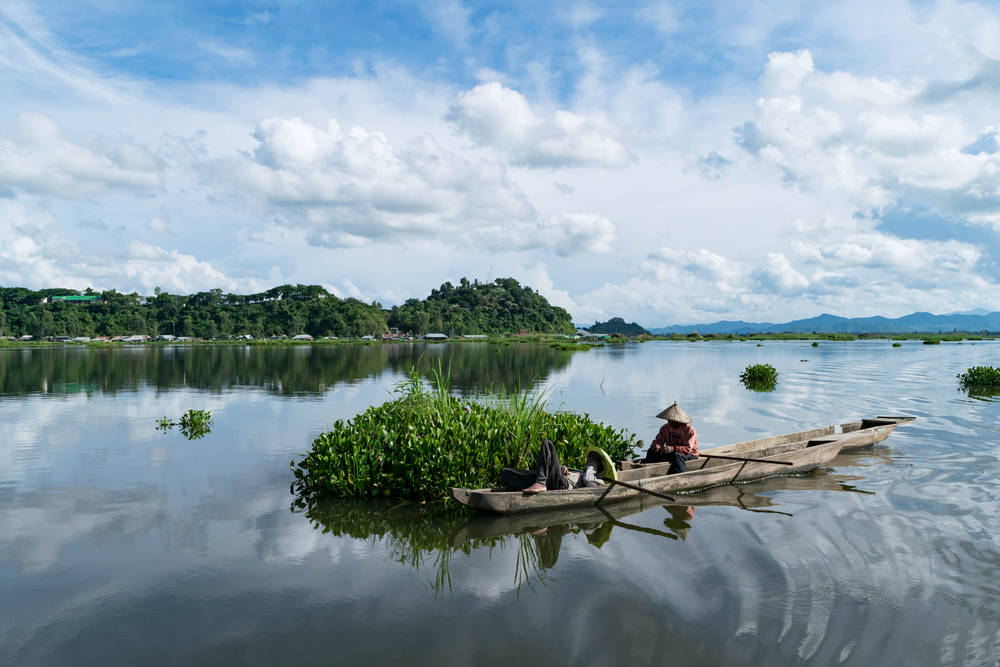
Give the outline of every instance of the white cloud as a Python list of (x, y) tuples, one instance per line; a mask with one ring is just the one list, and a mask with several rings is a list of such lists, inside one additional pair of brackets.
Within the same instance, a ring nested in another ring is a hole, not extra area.
[(843, 72), (829, 74), (816, 70), (809, 51), (791, 53), (771, 53), (760, 82), (764, 97), (759, 98), (754, 118), (736, 129), (738, 141), (752, 156), (781, 170), (788, 185), (855, 210), (881, 212), (904, 200), (915, 200), (954, 214), (980, 214), (984, 211), (1000, 211), (1000, 155), (976, 147), (989, 148), (991, 128), (973, 132), (953, 109), (927, 102), (922, 96), (926, 86), (920, 81), (908, 86), (890, 79), (864, 78)]
[(513, 224), (483, 228), (474, 236), (478, 245), (484, 245), (496, 251), (506, 251), (548, 249), (563, 257), (585, 254), (599, 254), (613, 252), (617, 237), (615, 225), (605, 217), (591, 214), (571, 213), (562, 213), (546, 217), (537, 223)]
[(906, 3), (908, 14), (921, 24), (938, 26), (957, 36), (994, 60), (1000, 60), (1000, 17), (995, 4), (990, 4), (957, 0), (935, 0), (916, 2), (910, 0)]
[(352, 246), (368, 240), (400, 242), (413, 237), (442, 238), (487, 224), (531, 220), (536, 212), (501, 164), (484, 160), (469, 162), (442, 148), (430, 135), (422, 135), (400, 152), (394, 149), (383, 134), (356, 127), (344, 132), (333, 119), (323, 129), (309, 124), (299, 118), (269, 118), (260, 122), (253, 135), (259, 144), (252, 154), (243, 157), (219, 159), (206, 163), (211, 184), (241, 200), (252, 199), (262, 206), (298, 213), (311, 233), (311, 241), (317, 245)]
[(106, 250), (86, 252), (77, 240), (60, 232), (50, 218), (29, 214), (20, 201), (0, 200), (0, 284), (25, 286), (33, 288), (60, 286), (81, 289), (91, 286), (97, 289), (115, 289), (150, 293), (157, 285), (172, 292), (189, 293), (217, 288), (237, 292), (255, 292), (267, 288), (263, 282), (253, 279), (232, 279), (210, 263), (176, 250), (169, 250), (133, 239), (120, 251)]
[(651, 23), (658, 30), (664, 33), (672, 33), (678, 30), (680, 26), (680, 21), (677, 8), (666, 2), (659, 2), (657, 3), (652, 3), (644, 7), (637, 12), (637, 17), (641, 20)]
[(802, 274), (792, 267), (788, 259), (782, 253), (767, 253), (766, 259), (750, 274), (767, 290), (776, 294), (791, 295), (800, 294), (808, 288), (810, 284), (808, 279)]
[(171, 228), (168, 222), (162, 218), (154, 215), (146, 224), (147, 229), (156, 233), (164, 235), (172, 235), (173, 233)]
[(163, 163), (147, 147), (127, 141), (111, 139), (97, 134), (88, 135), (86, 146), (75, 144), (67, 139), (57, 121), (47, 115), (25, 111), (16, 117), (13, 127), (5, 131), (0, 139), (0, 183), (32, 193), (69, 197), (89, 196), (117, 189), (148, 192), (162, 187), (160, 172)]
[(494, 81), (482, 84), (460, 94), (447, 117), (463, 133), (480, 145), (493, 147), (505, 153), (512, 164), (534, 168), (594, 167), (619, 168), (627, 165), (635, 159), (617, 138), (618, 130), (604, 112), (595, 112), (585, 116), (559, 109), (545, 119), (537, 115), (523, 95)]

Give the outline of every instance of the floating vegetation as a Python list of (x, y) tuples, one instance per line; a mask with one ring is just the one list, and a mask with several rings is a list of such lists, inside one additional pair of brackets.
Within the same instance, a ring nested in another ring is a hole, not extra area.
[(180, 427), (182, 432), (188, 440), (200, 439), (210, 432), (213, 421), (210, 410), (201, 410), (189, 409), (181, 418), (179, 422), (174, 422), (166, 417), (156, 420), (157, 426), (157, 430), (166, 431), (176, 426)]
[(588, 351), (591, 349), (591, 345), (586, 344), (564, 343), (555, 342), (550, 344), (551, 348), (562, 351)]
[(896, 348), (901, 347), (901, 343), (894, 343), (893, 342), (892, 347)]
[(926, 339), (922, 341), (924, 345), (940, 345), (941, 343), (941, 339)]
[(811, 343), (812, 348), (813, 347), (818, 347), (819, 345), (819, 343), (814, 341), (814, 342)]
[(740, 376), (741, 381), (747, 389), (757, 392), (772, 392), (776, 387), (779, 374), (775, 368), (769, 364), (757, 364), (748, 366)]
[(587, 414), (549, 412), (545, 395), (523, 391), (486, 393), (469, 401), (450, 396), (449, 383), (450, 367), (447, 373), (432, 368), (433, 387), (427, 388), (414, 368), (407, 379), (396, 385), (396, 399), (370, 408), (348, 421), (338, 420), (331, 430), (314, 439), (310, 453), (291, 465), (294, 474), (293, 493), (306, 498), (329, 496), (362, 498), (377, 497), (428, 500), (444, 497), (448, 486), (479, 488), (499, 485), (499, 471), (504, 467), (534, 468), (539, 445), (546, 438), (554, 442), (563, 464), (581, 468), (589, 445), (601, 447), (614, 459), (628, 458), (642, 443), (631, 433), (593, 422)]
[(988, 366), (978, 366), (969, 369), (964, 373), (957, 374), (961, 391), (965, 391), (971, 398), (986, 398), (1000, 395), (1000, 368)]

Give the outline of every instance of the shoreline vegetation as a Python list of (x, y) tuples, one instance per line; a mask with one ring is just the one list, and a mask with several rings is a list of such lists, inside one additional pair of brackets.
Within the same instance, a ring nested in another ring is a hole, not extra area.
[(224, 294), (219, 289), (188, 295), (173, 295), (156, 288), (153, 296), (86, 289), (83, 293), (61, 288), (34, 291), (18, 287), (0, 287), (0, 347), (38, 347), (69, 344), (103, 347), (125, 344), (202, 344), (283, 345), (292, 344), (367, 345), (430, 338), (428, 342), (483, 342), (496, 345), (533, 341), (544, 341), (561, 350), (575, 351), (630, 342), (664, 341), (683, 342), (732, 341), (748, 342), (785, 341), (920, 340), (929, 343), (993, 340), (999, 332), (903, 333), (825, 333), (689, 334), (653, 335), (638, 325), (616, 318), (577, 331), (567, 310), (551, 305), (542, 295), (510, 277), (483, 284), (462, 278), (457, 287), (447, 281), (423, 300), (413, 299), (387, 309), (377, 302), (368, 303), (352, 298), (341, 299), (319, 285), (283, 285), (255, 295)]
[(289, 464), (295, 477), (291, 491), (303, 502), (326, 497), (385, 498), (430, 502), (444, 498), (448, 487), (483, 488), (500, 485), (499, 473), (503, 467), (534, 469), (540, 442), (547, 438), (555, 444), (561, 461), (567, 466), (582, 469), (589, 446), (600, 446), (614, 460), (629, 458), (644, 445), (635, 434), (592, 421), (588, 415), (549, 409), (546, 395), (525, 390), (489, 391), (465, 398), (454, 397), (450, 391), (451, 366), (444, 370), (439, 366), (431, 369), (429, 384), (412, 367), (406, 379), (395, 386), (395, 398), (382, 405), (373, 406), (349, 420), (339, 420), (312, 442), (312, 450), (300, 460)]
[(157, 287), (152, 296), (87, 289), (82, 293), (66, 289), (30, 290), (18, 287), (0, 287), (0, 336), (38, 340), (59, 336), (69, 339), (113, 338), (118, 336), (177, 337), (217, 340), (238, 337), (255, 340), (302, 336), (317, 338), (392, 338), (417, 337), (434, 333), (450, 337), (468, 335), (495, 337), (517, 332), (569, 335), (576, 331), (567, 310), (551, 305), (542, 295), (508, 277), (485, 284), (463, 278), (457, 287), (447, 282), (422, 300), (410, 299), (401, 305), (385, 309), (379, 302), (366, 303), (354, 298), (340, 298), (320, 285), (284, 285), (253, 295), (224, 294), (220, 289), (188, 295), (173, 295)]
[(295, 339), (283, 335), (272, 338), (248, 339), (237, 337), (218, 339), (187, 338), (132, 340), (69, 340), (43, 339), (21, 340), (14, 338), (0, 337), (0, 348), (49, 348), (67, 346), (82, 346), (90, 348), (118, 347), (132, 345), (228, 345), (251, 346), (302, 345), (355, 346), (371, 346), (402, 343), (446, 344), (464, 344), (475, 343), (509, 347), (513, 344), (546, 343), (555, 349), (566, 351), (583, 351), (615, 345), (654, 342), (749, 342), (813, 341), (850, 342), (866, 340), (894, 342), (894, 346), (899, 346), (898, 341), (912, 341), (930, 344), (990, 341), (1000, 338), (1000, 332), (991, 334), (954, 332), (949, 334), (919, 333), (864, 335), (830, 334), (786, 334), (682, 336), (677, 334), (670, 336), (641, 336), (632, 338), (596, 337), (579, 337), (557, 334), (522, 333), (471, 338), (459, 336), (436, 339), (424, 339), (410, 336), (374, 337), (370, 339), (348, 337)]

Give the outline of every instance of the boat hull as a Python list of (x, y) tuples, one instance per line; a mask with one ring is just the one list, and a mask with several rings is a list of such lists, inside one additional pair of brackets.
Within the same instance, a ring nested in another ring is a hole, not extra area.
[[(672, 475), (639, 478), (634, 483), (642, 489), (667, 494), (673, 491), (687, 491), (735, 481), (746, 481), (770, 476), (803, 472), (813, 469), (831, 460), (840, 452), (842, 444), (839, 439), (835, 439), (768, 458), (790, 464), (763, 462), (729, 463)], [(471, 489), (449, 488), (449, 495), (455, 500), (476, 510), (504, 514), (517, 514), (550, 510), (582, 508), (619, 503), (639, 496), (643, 492), (618, 485), (545, 492), (532, 495), (500, 489)]]
[[(688, 462), (688, 472), (668, 476), (669, 463), (637, 466), (625, 461), (618, 475), (619, 480), (661, 494), (680, 491), (689, 491), (716, 485), (812, 470), (830, 461), (841, 452), (859, 451), (885, 440), (898, 425), (912, 421), (912, 417), (878, 417), (816, 429), (704, 450), (703, 455), (713, 454), (779, 461), (792, 465), (766, 462), (735, 462), (724, 459), (703, 458)], [(593, 507), (621, 503), (645, 494), (637, 490), (618, 485), (569, 490), (549, 491), (533, 495), (501, 489), (480, 489), (448, 488), (451, 498), (475, 510), (500, 514), (518, 514)]]

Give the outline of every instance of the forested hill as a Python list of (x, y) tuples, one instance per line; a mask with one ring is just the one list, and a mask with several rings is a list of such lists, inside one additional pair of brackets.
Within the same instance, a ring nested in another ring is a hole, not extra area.
[(423, 301), (414, 299), (387, 311), (378, 303), (368, 304), (353, 298), (340, 299), (317, 285), (283, 285), (255, 295), (224, 294), (219, 289), (187, 295), (174, 295), (158, 290), (150, 297), (110, 290), (98, 293), (88, 289), (83, 295), (98, 297), (89, 302), (62, 301), (57, 298), (81, 294), (69, 289), (30, 290), (18, 287), (0, 287), (0, 336), (97, 336), (170, 334), (214, 338), (248, 333), (256, 338), (307, 333), (316, 336), (356, 337), (381, 334), (391, 326), (407, 333), (441, 332), (450, 335), (469, 333), (503, 334), (522, 330), (565, 333), (573, 331), (567, 311), (551, 306), (542, 296), (508, 278), (488, 285), (463, 281), (459, 288), (446, 283)]
[(540, 294), (527, 287), (523, 287), (514, 278), (498, 279), (492, 283), (484, 284), (462, 278), (458, 287), (446, 282), (438, 289), (433, 289), (430, 296), (423, 300), (412, 299), (388, 312), (387, 322), (390, 327), (418, 335), (429, 332), (438, 332), (450, 335), (473, 334), (496, 334), (515, 333), (522, 329), (531, 332), (570, 334), (575, 330), (569, 314), (565, 309), (553, 306)]
[(616, 317), (604, 322), (597, 322), (586, 330), (592, 333), (599, 334), (609, 334), (620, 333), (630, 337), (635, 337), (641, 335), (650, 335), (650, 332), (634, 322), (630, 323), (626, 323), (623, 318)]

